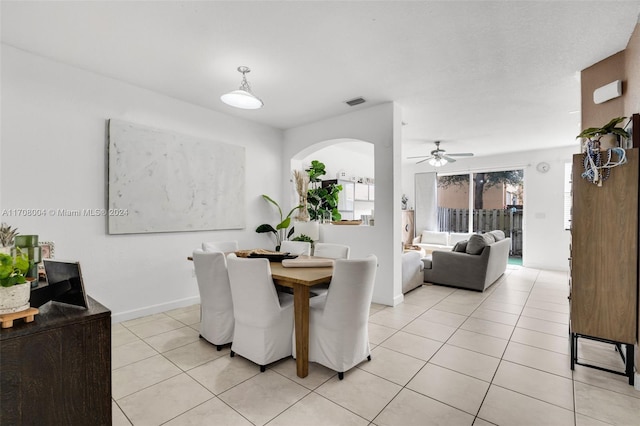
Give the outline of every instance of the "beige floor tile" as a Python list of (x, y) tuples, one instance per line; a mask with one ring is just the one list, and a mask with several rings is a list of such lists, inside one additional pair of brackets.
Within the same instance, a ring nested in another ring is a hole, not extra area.
[(511, 338), (511, 341), (528, 345), (568, 355), (570, 352), (570, 341), (569, 337), (561, 337), (522, 328), (516, 328)]
[(453, 333), (457, 330), (457, 328), (434, 322), (428, 321), (418, 318), (403, 328), (402, 331), (442, 342), (444, 342), (450, 338)]
[(301, 425), (310, 426), (365, 426), (369, 424), (367, 420), (332, 402), (325, 398), (314, 393), (311, 393), (296, 403), (281, 414), (276, 417), (273, 421), (269, 422), (269, 426), (297, 426)]
[(295, 382), (311, 390), (315, 389), (327, 381), (336, 374), (336, 372), (317, 363), (311, 362), (309, 364), (308, 376), (304, 378), (297, 377), (297, 373), (296, 360), (290, 357), (271, 365), (269, 368)]
[(197, 333), (200, 333), (200, 325), (201, 325), (199, 321), (198, 323), (192, 324), (189, 325), (189, 327), (199, 332)]
[(116, 403), (116, 402), (112, 400), (112, 426), (131, 426), (131, 424), (120, 408)]
[(431, 358), (431, 363), (489, 382), (493, 377), (500, 361), (500, 359), (451, 345), (446, 344)]
[(134, 334), (128, 329), (121, 324), (112, 324), (112, 341), (111, 339), (112, 348), (116, 348), (120, 346), (140, 340), (140, 338)]
[(164, 314), (176, 319), (180, 316), (184, 315), (184, 314), (196, 312), (200, 312), (200, 304), (194, 304), (188, 306), (174, 309), (167, 311), (164, 312)]
[(433, 310), (436, 310), (453, 313), (469, 316), (480, 304), (479, 302), (477, 303), (466, 304), (451, 302), (447, 298), (432, 307)]
[(259, 367), (253, 363), (239, 356), (233, 357), (225, 356), (189, 370), (188, 374), (216, 395), (217, 395), (260, 373)]
[(215, 397), (189, 410), (170, 421), (164, 424), (164, 426), (190, 426), (213, 425), (236, 426), (252, 426), (252, 423), (247, 420), (219, 399), (219, 398)]
[(183, 325), (181, 328), (165, 332), (161, 334), (155, 335), (144, 339), (148, 344), (161, 353), (192, 343), (197, 342), (199, 338), (199, 333), (191, 328)]
[(447, 426), (454, 425), (459, 426), (472, 425), (474, 420), (474, 416), (410, 390), (404, 388), (400, 393), (375, 419), (373, 423), (379, 426), (422, 426), (426, 425), (435, 426)]
[(158, 352), (142, 340), (136, 338), (136, 341), (112, 348), (112, 370), (114, 370), (129, 364), (157, 355)]
[(232, 408), (256, 425), (264, 425), (308, 394), (310, 390), (270, 370), (267, 370), (238, 385), (219, 395), (219, 398)]
[(420, 319), (457, 328), (468, 318), (467, 316), (443, 311), (434, 309), (430, 309), (419, 317)]
[(483, 309), (481, 307), (470, 315), (472, 317), (495, 322), (512, 326), (515, 326), (518, 320), (518, 315), (492, 310)]
[(174, 376), (179, 375), (182, 371), (161, 355), (155, 355), (155, 356), (133, 363), (112, 371), (112, 397), (117, 401), (122, 398), (133, 393)]
[(476, 418), (474, 421), (473, 426), (495, 426), (495, 424), (479, 418)]
[(536, 318), (521, 316), (516, 327), (540, 332), (550, 334), (561, 337), (568, 337), (569, 335), (568, 325), (544, 320)]
[(569, 314), (569, 303), (566, 299), (560, 303), (552, 302), (548, 302), (537, 300), (529, 300), (526, 305), (526, 307), (549, 311), (559, 313)]
[(386, 311), (391, 311), (398, 314), (404, 315), (410, 317), (415, 318), (426, 312), (427, 308), (419, 306), (408, 304), (402, 303), (394, 307), (390, 307), (388, 306), (383, 309)]
[(444, 343), (400, 331), (379, 345), (381, 346), (425, 361), (429, 360), (440, 347)]
[(483, 404), (478, 415), (480, 418), (499, 425), (546, 426), (565, 426), (574, 424), (574, 412), (494, 385), (491, 385)]
[(515, 304), (511, 304), (502, 302), (497, 302), (490, 300), (488, 300), (481, 304), (481, 308), (487, 310), (493, 310), (501, 312), (504, 312), (516, 315), (520, 315), (521, 311), (523, 310), (523, 306)]
[(447, 294), (434, 294), (430, 292), (419, 291), (425, 288), (424, 287), (412, 291), (404, 295), (404, 304), (409, 304), (425, 308), (426, 309), (430, 308), (445, 298)]
[(395, 329), (399, 330), (405, 326), (409, 323), (414, 320), (414, 316), (397, 313), (386, 309), (377, 312), (369, 317), (369, 322)]
[(224, 347), (221, 351), (217, 351), (217, 347), (200, 338), (198, 341), (164, 352), (163, 355), (172, 362), (184, 371), (186, 371), (224, 356), (229, 357), (229, 346)]
[(507, 304), (520, 306), (524, 306), (529, 296), (528, 292), (515, 291), (501, 290), (497, 290), (490, 296), (486, 300), (486, 302), (491, 303), (503, 303)]
[(386, 305), (379, 304), (375, 303), (372, 303), (370, 306), (370, 314), (374, 313), (378, 311), (382, 310), (388, 306)]
[(447, 296), (445, 300), (452, 303), (469, 304), (478, 305), (484, 301), (489, 295), (483, 292), (474, 292), (466, 290), (458, 289), (448, 296)]
[(200, 310), (190, 310), (192, 311), (183, 312), (172, 315), (172, 319), (173, 318), (181, 322), (186, 325), (192, 325), (200, 322)]
[(360, 363), (358, 367), (359, 368), (398, 384), (402, 386), (406, 385), (417, 372), (425, 365), (425, 361), (382, 347), (376, 347), (372, 352), (372, 361)]
[(158, 313), (149, 315), (125, 321), (120, 324), (128, 328), (141, 324), (149, 322), (152, 322), (168, 318), (168, 316), (164, 313)]
[(572, 372), (570, 368), (570, 356), (527, 345), (522, 344), (511, 341), (508, 345), (504, 355), (503, 359), (522, 365), (527, 366), (568, 378), (572, 378)]
[(573, 377), (574, 381), (580, 382), (619, 393), (636, 398), (640, 398), (640, 392), (628, 384), (628, 377), (619, 375), (582, 366), (577, 366), (573, 372)]
[(466, 412), (475, 416), (479, 409), (489, 387), (489, 383), (433, 364), (429, 363), (408, 383), (406, 387), (419, 393)]
[(585, 362), (589, 364), (593, 364), (619, 371), (624, 371), (625, 366), (619, 354), (616, 350), (615, 345), (582, 338), (578, 340), (578, 357), (581, 362)]
[(573, 402), (573, 384), (571, 379), (566, 378), (539, 370), (527, 367), (507, 361), (502, 361), (499, 366), (494, 378), (492, 384), (556, 405), (569, 410), (573, 411), (574, 407)]
[(601, 421), (617, 425), (637, 425), (640, 418), (640, 399), (586, 384), (581, 382), (574, 382), (576, 412)]
[(611, 425), (610, 423), (606, 423), (578, 413), (575, 415), (576, 421), (576, 426), (606, 426)]
[(478, 318), (469, 317), (460, 327), (462, 329), (490, 336), (508, 340), (513, 332), (514, 327), (509, 325), (499, 323)]
[(369, 336), (369, 340), (371, 344), (379, 344), (390, 337), (398, 331), (398, 329), (393, 328), (381, 325), (375, 323), (369, 322), (368, 326)]
[(142, 338), (146, 338), (180, 328), (184, 327), (184, 324), (176, 320), (165, 315), (160, 317), (152, 321), (137, 323), (135, 325), (127, 326), (131, 332)]
[(336, 376), (318, 388), (316, 392), (324, 397), (354, 413), (371, 421), (398, 393), (402, 387), (358, 368), (345, 372), (344, 380), (340, 381)]
[(184, 373), (154, 385), (121, 399), (118, 402), (124, 412), (134, 425), (159, 425), (212, 398), (212, 394), (190, 377)]
[(529, 317), (536, 318), (548, 321), (557, 322), (565, 325), (569, 324), (569, 314), (565, 313), (561, 313), (529, 307), (525, 307), (521, 315)]
[(447, 342), (447, 344), (460, 347), (478, 352), (495, 357), (501, 358), (508, 343), (508, 340), (498, 338), (462, 329), (458, 329)]

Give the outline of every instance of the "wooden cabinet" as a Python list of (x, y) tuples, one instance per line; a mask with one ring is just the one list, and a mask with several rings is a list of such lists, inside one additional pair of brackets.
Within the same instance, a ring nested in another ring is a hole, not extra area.
[(43, 305), (34, 322), (28, 323), (16, 320), (12, 328), (0, 329), (0, 425), (36, 424), (47, 425), (111, 425), (112, 408), (111, 395), (111, 315), (109, 310), (89, 297), (89, 310), (54, 302)]
[(638, 294), (638, 194), (639, 165), (638, 149), (626, 150), (628, 163), (611, 170), (610, 177), (599, 187), (580, 177), (584, 170), (582, 153), (573, 157), (573, 205), (570, 266), (571, 270), (570, 289), (572, 348), (572, 366), (577, 357), (573, 355), (577, 348), (577, 337), (591, 337), (627, 346), (627, 360), (633, 364), (633, 346), (636, 342), (637, 328)]

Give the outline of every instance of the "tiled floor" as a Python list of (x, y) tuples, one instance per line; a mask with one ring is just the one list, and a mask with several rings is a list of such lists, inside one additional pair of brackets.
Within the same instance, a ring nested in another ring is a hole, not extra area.
[[(113, 425), (440, 425), (640, 425), (640, 392), (628, 385), (625, 377), (580, 366), (570, 371), (568, 328), (567, 274), (510, 266), (505, 276), (484, 293), (427, 285), (407, 294), (404, 303), (394, 308), (373, 304), (370, 319), (370, 337), (373, 359), (347, 372), (343, 381), (338, 381), (336, 373), (312, 362), (309, 376), (303, 380), (296, 377), (294, 360), (290, 358), (270, 366), (263, 374), (256, 365), (238, 356), (230, 358), (228, 348), (219, 352), (212, 346), (198, 338), (199, 306), (193, 306), (113, 325)], [(580, 345), (580, 355), (590, 362), (622, 369), (622, 362), (611, 346), (585, 340)]]

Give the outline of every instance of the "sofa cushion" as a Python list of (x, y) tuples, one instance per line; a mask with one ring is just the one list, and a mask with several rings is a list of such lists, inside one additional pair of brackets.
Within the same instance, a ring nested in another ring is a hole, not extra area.
[(469, 239), (472, 234), (473, 233), (461, 233), (451, 232), (449, 235), (449, 245), (453, 246), (457, 243), (461, 241), (465, 241)]
[(495, 241), (500, 241), (505, 239), (505, 235), (503, 231), (501, 230), (494, 230), (489, 232), (495, 239)]
[(478, 255), (482, 253), (484, 247), (494, 242), (493, 236), (487, 236), (487, 234), (473, 234), (469, 239), (466, 248), (466, 254)]
[(452, 250), (453, 251), (458, 252), (462, 252), (462, 253), (466, 252), (466, 248), (468, 243), (468, 240), (463, 240), (465, 241), (460, 241), (455, 244)]
[(424, 244), (435, 244), (448, 245), (448, 232), (428, 231), (422, 231), (421, 241), (420, 242)]

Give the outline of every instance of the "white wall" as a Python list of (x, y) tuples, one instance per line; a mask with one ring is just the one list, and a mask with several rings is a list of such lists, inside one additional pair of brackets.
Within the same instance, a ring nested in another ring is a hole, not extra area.
[[(400, 203), (392, 200), (400, 200), (400, 146), (401, 112), (393, 102), (380, 105), (358, 110), (347, 114), (285, 131), (285, 141), (283, 155), (285, 159), (303, 158), (320, 147), (326, 146), (337, 140), (353, 139), (369, 142), (374, 145), (376, 197), (375, 204), (375, 227), (354, 227), (329, 225), (321, 227), (321, 240), (351, 245), (352, 258), (363, 257), (371, 253), (376, 254), (379, 261), (373, 299), (377, 303), (394, 305), (402, 301), (400, 260), (401, 254), (401, 228)], [(288, 176), (283, 176), (283, 191), (289, 190), (290, 184)]]
[[(538, 150), (485, 157), (463, 159), (438, 169), (439, 173), (466, 172), (480, 170), (502, 169), (506, 168), (524, 168), (524, 212), (523, 261), (524, 266), (564, 271), (568, 270), (570, 233), (564, 229), (563, 217), (564, 207), (564, 163), (570, 162), (573, 154), (580, 151), (577, 142), (575, 148), (561, 148), (550, 150)], [(414, 186), (414, 174), (434, 170), (434, 168), (425, 163), (418, 165), (412, 164), (403, 168), (402, 179), (403, 191), (415, 201)], [(536, 170), (536, 165), (543, 161), (550, 164), (550, 170), (546, 173), (541, 173)]]
[[(107, 204), (106, 119), (117, 118), (156, 128), (246, 147), (246, 230), (127, 235), (107, 235), (105, 217), (29, 217), (4, 214), (1, 220), (19, 228), (22, 234), (38, 234), (41, 241), (54, 241), (56, 258), (80, 260), (88, 294), (112, 310), (114, 321), (122, 320), (198, 302), (197, 284), (186, 257), (205, 240), (238, 239), (241, 247), (271, 247), (273, 243), (268, 237), (254, 232), (256, 226), (263, 222), (276, 223), (276, 213), (259, 195), (265, 193), (281, 200), (283, 163), (281, 153), (282, 131), (208, 110), (115, 80), (29, 54), (2, 44), (1, 100), (2, 114), (0, 174), (0, 209), (82, 209), (105, 208)], [(260, 111), (248, 111), (248, 120)]]

